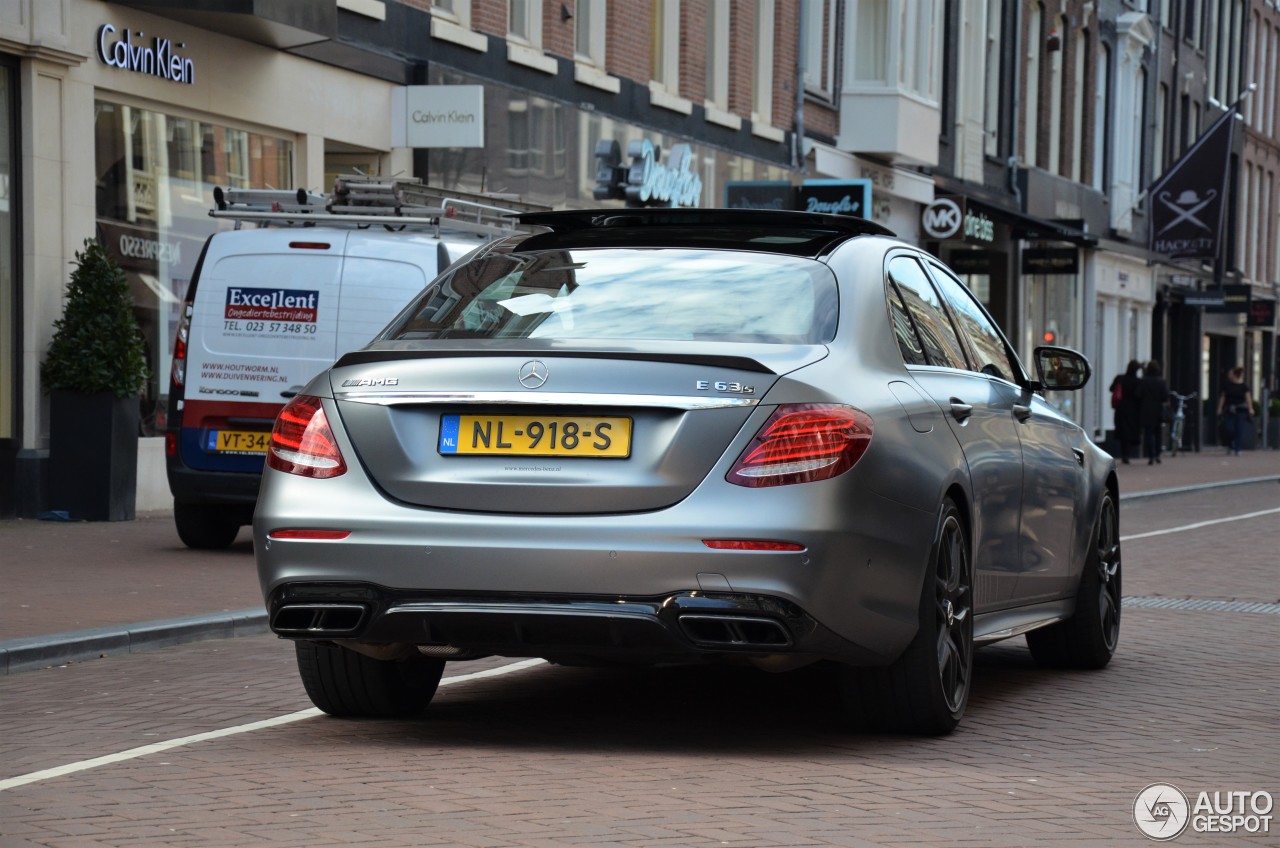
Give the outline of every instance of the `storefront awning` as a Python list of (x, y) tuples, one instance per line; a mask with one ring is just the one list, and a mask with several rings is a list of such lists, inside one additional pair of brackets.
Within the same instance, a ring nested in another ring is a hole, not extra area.
[(1017, 239), (1063, 241), (1085, 247), (1092, 247), (1098, 244), (1098, 236), (1075, 227), (1058, 222), (1035, 218), (1019, 211), (970, 199), (968, 202), (971, 209), (976, 209), (994, 219), (1011, 226)]

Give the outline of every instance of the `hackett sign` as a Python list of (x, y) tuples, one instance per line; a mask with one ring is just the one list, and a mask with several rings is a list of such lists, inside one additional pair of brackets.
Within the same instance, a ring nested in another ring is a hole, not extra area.
[[(145, 34), (141, 30), (136, 33), (139, 42), (134, 44), (132, 32), (126, 28), (118, 38), (112, 39), (117, 30), (113, 24), (107, 23), (99, 28), (97, 36), (97, 51), (100, 61), (109, 66), (189, 85), (195, 82), (194, 61), (174, 52), (174, 44), (169, 38), (153, 37), (150, 46), (141, 41)], [(185, 49), (186, 43), (178, 43), (177, 48)]]

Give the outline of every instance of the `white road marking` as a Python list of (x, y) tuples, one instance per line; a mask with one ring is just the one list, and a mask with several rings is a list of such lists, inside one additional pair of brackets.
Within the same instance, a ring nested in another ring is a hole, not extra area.
[[(323, 715), (319, 709), (312, 708), (278, 717), (155, 743), (112, 754), (60, 766), (6, 779), (0, 779), (0, 791), (153, 754), (196, 743), (257, 731)], [(544, 663), (543, 659), (530, 659), (482, 671), (442, 679), (439, 686), (444, 686), (512, 673)]]
[(1120, 541), (1122, 542), (1139, 539), (1198, 529), (1218, 524), (1243, 520), (1280, 513), (1280, 508), (1261, 511), (1216, 519), (1133, 535), (1121, 536)]

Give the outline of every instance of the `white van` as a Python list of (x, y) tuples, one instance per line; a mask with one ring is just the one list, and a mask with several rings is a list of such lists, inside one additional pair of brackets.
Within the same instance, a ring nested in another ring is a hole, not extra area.
[(187, 547), (222, 548), (232, 544), (241, 526), (251, 522), (273, 419), (288, 399), (343, 354), (366, 344), (442, 270), (487, 240), (515, 231), (515, 222), (498, 216), (521, 211), (450, 198), (439, 208), (405, 206), (397, 200), (404, 195), (393, 188), (386, 194), (395, 201), (389, 217), (386, 205), (339, 206), (323, 196), (297, 194), (297, 203), (280, 204), (281, 191), (215, 192), (215, 216), (256, 222), (259, 227), (218, 232), (207, 240), (190, 283), (174, 347), (165, 448), (167, 471), (178, 534)]

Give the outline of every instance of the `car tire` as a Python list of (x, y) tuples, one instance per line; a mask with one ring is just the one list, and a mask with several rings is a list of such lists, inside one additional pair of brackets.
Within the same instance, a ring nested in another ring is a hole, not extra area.
[(314, 706), (332, 716), (346, 718), (404, 718), (421, 714), (431, 702), (443, 673), (444, 660), (425, 657), (416, 657), (400, 660), (378, 660), (335, 645), (304, 641), (295, 642), (298, 669), (305, 689)]
[(230, 546), (238, 535), (241, 524), (239, 517), (233, 509), (215, 505), (190, 504), (174, 502), (174, 516), (176, 528), (181, 541), (188, 547), (194, 549), (224, 549)]
[(1080, 578), (1075, 612), (1070, 619), (1026, 634), (1026, 639), (1034, 659), (1040, 666), (1052, 668), (1100, 669), (1108, 664), (1118, 645), (1121, 610), (1121, 551), (1117, 506), (1109, 490), (1102, 497), (1091, 538), (1091, 545)]
[(957, 726), (966, 708), (972, 679), (973, 651), (972, 571), (968, 537), (960, 511), (949, 498), (943, 504), (937, 533), (922, 586), (917, 634), (902, 655), (892, 664), (882, 668), (848, 669), (842, 687), (847, 713), (855, 723), (869, 730), (926, 735), (947, 734)]

